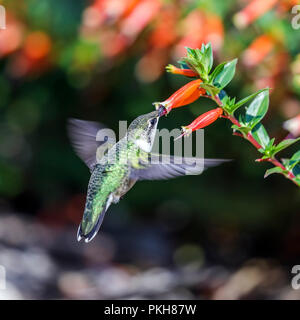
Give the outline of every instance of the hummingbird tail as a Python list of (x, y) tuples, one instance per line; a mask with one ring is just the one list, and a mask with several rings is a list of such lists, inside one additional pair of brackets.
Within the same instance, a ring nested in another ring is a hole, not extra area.
[(77, 238), (78, 242), (81, 241), (82, 238), (84, 238), (85, 243), (89, 243), (96, 235), (98, 232), (105, 216), (106, 208), (99, 216), (96, 223), (92, 229), (91, 231), (86, 234), (84, 232), (82, 228), (82, 222), (79, 226), (77, 233)]

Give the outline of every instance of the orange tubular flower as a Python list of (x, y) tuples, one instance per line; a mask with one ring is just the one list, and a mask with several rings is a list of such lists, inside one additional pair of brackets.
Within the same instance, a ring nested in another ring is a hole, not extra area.
[(184, 136), (191, 134), (192, 132), (202, 128), (206, 127), (217, 120), (222, 114), (224, 109), (220, 108), (216, 108), (216, 109), (211, 110), (201, 115), (193, 121), (190, 125), (186, 126), (182, 126), (182, 133), (176, 140)]
[(277, 0), (263, 0), (265, 1), (257, 0), (252, 0), (250, 4), (243, 9), (234, 16), (234, 21), (235, 25), (239, 28), (244, 28), (250, 24), (268, 11), (279, 1)]
[(148, 41), (148, 45), (153, 48), (157, 48), (166, 49), (173, 45), (177, 38), (178, 37), (177, 30), (178, 19), (179, 19), (177, 7), (170, 4), (160, 10), (159, 14), (156, 19), (153, 30), (150, 35)]
[(201, 78), (188, 83), (182, 87), (178, 90), (166, 100), (162, 102), (155, 102), (154, 105), (157, 109), (162, 106), (166, 108), (166, 113), (168, 113), (174, 108), (180, 107), (191, 103), (198, 99), (198, 98), (206, 93), (205, 89), (201, 88), (200, 86), (202, 82)]
[(150, 22), (159, 12), (162, 3), (158, 0), (143, 0), (138, 3), (134, 8), (134, 10), (130, 13), (128, 17), (121, 21), (120, 27), (121, 33), (132, 41), (138, 36), (138, 35)]
[(170, 73), (175, 74), (183, 75), (189, 77), (198, 77), (199, 75), (197, 73), (190, 69), (181, 69), (176, 67), (176, 66), (170, 64), (166, 67), (166, 71)]
[(245, 65), (250, 67), (259, 64), (273, 49), (275, 45), (275, 41), (274, 41), (273, 37), (270, 36), (266, 34), (265, 34), (256, 38), (246, 50), (244, 53), (243, 57), (243, 61)]

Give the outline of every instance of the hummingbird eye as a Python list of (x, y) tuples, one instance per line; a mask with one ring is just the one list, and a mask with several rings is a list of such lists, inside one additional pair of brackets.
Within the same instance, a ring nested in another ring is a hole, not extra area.
[(150, 125), (153, 126), (156, 124), (157, 120), (158, 119), (154, 118), (150, 120)]

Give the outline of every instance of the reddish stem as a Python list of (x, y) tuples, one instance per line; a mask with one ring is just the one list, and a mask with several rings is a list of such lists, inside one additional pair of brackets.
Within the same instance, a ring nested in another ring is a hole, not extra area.
[(234, 124), (239, 127), (241, 127), (240, 123), (238, 121), (235, 117), (231, 116), (227, 115), (229, 116), (224, 116), (228, 118), (226, 119), (228, 119)]
[[(270, 158), (265, 160), (271, 162), (274, 166), (278, 167), (285, 171), (288, 171), (288, 173), (286, 176), (283, 172), (283, 175), (294, 183), (298, 186), (297, 182), (294, 180), (295, 176), (292, 172), (287, 170), (281, 162), (280, 162), (275, 158)], [(248, 140), (256, 149), (261, 149), (262, 147), (254, 138), (250, 131), (246, 136), (240, 135), (241, 136)], [(239, 127), (241, 127), (241, 125), (235, 117), (231, 115), (222, 115), (223, 118), (227, 118), (229, 120), (235, 125)], [(222, 103), (217, 95), (214, 100), (216, 101), (219, 106), (222, 106)], [(239, 135), (238, 133), (234, 133), (235, 135)]]
[(233, 135), (241, 137), (243, 137), (243, 135), (242, 134), (238, 132), (234, 132)]
[(270, 158), (267, 160), (272, 163), (276, 166), (282, 168), (280, 169), (286, 170), (286, 169), (277, 159), (273, 158), (274, 159)]
[(249, 132), (247, 135), (247, 137), (248, 141), (254, 145), (257, 149), (261, 149), (262, 147), (253, 137), (251, 133)]
[[(271, 158), (267, 160), (276, 166), (281, 168), (281, 169), (286, 171), (287, 170), (283, 165), (283, 164), (279, 162), (276, 158)], [(288, 172), (288, 176), (290, 179), (294, 179), (295, 177), (295, 175), (290, 171)]]
[(223, 106), (223, 104), (220, 99), (218, 95), (216, 95), (215, 98), (216, 103), (220, 106)]

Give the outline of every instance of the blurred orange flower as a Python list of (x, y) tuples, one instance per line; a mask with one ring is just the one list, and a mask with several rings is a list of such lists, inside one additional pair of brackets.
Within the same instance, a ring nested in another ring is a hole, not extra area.
[(252, 0), (246, 7), (236, 14), (233, 18), (234, 24), (239, 28), (244, 28), (253, 22), (268, 11), (273, 8), (278, 1), (279, 0)]
[(243, 57), (243, 62), (246, 66), (251, 67), (256, 65), (263, 61), (266, 56), (271, 52), (275, 45), (275, 43), (274, 38), (269, 35), (265, 34), (263, 34), (255, 39), (250, 45), (244, 52)]

